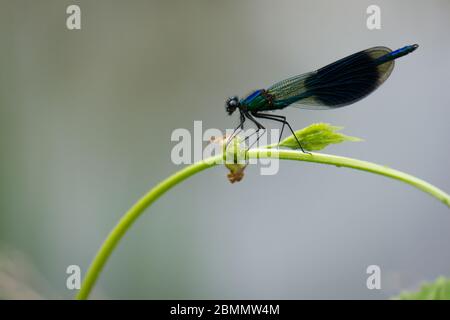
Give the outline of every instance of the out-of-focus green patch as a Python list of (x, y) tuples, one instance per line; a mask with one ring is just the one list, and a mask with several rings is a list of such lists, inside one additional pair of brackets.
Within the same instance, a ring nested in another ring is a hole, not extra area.
[(418, 292), (403, 292), (399, 295), (393, 298), (397, 300), (450, 300), (450, 279), (445, 277), (439, 277), (435, 282), (429, 283), (424, 283), (421, 287)]
[[(333, 126), (329, 124), (325, 123), (315, 123), (303, 129), (296, 131), (295, 134), (297, 138), (301, 144), (304, 150), (311, 151), (316, 151), (321, 150), (331, 144), (341, 143), (345, 141), (351, 141), (353, 142), (362, 141), (362, 139), (356, 137), (348, 136), (338, 132), (342, 127)], [(279, 146), (294, 149), (299, 149), (299, 146), (294, 136), (292, 135), (285, 139), (280, 142)]]

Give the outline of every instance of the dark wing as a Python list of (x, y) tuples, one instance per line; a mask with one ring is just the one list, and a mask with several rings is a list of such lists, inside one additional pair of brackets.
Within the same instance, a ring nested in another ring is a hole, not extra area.
[(377, 59), (391, 52), (391, 49), (384, 47), (375, 47), (356, 53), (330, 64), (316, 71), (304, 74), (287, 79), (275, 84), (266, 91), (274, 97), (274, 103), (278, 108), (283, 108), (291, 104), (300, 104), (298, 107), (306, 109), (326, 109), (342, 107), (353, 103), (367, 96), (382, 84), (390, 75), (394, 66), (394, 60), (389, 61), (382, 63)]

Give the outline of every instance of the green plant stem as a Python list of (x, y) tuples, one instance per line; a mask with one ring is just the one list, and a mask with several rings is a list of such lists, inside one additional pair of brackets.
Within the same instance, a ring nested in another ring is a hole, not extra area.
[[(129, 209), (110, 233), (99, 250), (88, 270), (85, 277), (76, 299), (87, 299), (105, 264), (112, 252), (126, 232), (147, 207), (167, 191), (176, 185), (197, 173), (221, 163), (223, 155), (218, 155), (193, 164), (186, 167), (164, 180), (153, 188), (134, 205)], [(293, 160), (311, 162), (333, 165), (339, 167), (346, 167), (369, 172), (389, 177), (407, 183), (431, 195), (450, 207), (450, 196), (438, 188), (420, 179), (403, 172), (369, 162), (343, 157), (325, 154), (317, 153), (306, 154), (299, 151), (291, 150), (257, 149), (248, 150), (248, 159), (267, 158), (277, 158), (285, 160)]]
[(153, 188), (128, 210), (115, 227), (109, 234), (95, 257), (88, 270), (83, 281), (82, 286), (76, 297), (78, 299), (86, 299), (90, 292), (106, 262), (119, 241), (125, 233), (141, 214), (141, 213), (164, 193), (179, 183), (191, 176), (197, 173), (215, 165), (218, 160), (222, 159), (222, 155), (214, 158), (202, 161), (190, 165), (177, 172), (161, 182)]

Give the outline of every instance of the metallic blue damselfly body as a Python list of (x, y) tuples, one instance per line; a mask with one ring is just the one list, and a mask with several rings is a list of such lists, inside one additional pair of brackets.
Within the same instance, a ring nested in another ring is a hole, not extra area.
[[(292, 105), (306, 109), (333, 109), (353, 104), (376, 90), (390, 75), (394, 67), (394, 60), (410, 53), (417, 49), (419, 45), (415, 44), (406, 46), (394, 51), (386, 47), (374, 47), (350, 55), (315, 71), (310, 72), (295, 76), (279, 82), (266, 89), (255, 90), (245, 97), (240, 99), (236, 96), (228, 98), (226, 102), (226, 110), (230, 116), (237, 109), (240, 113), (240, 123), (231, 137), (236, 133), (238, 129), (243, 129), (246, 118), (255, 124), (258, 132), (266, 129), (255, 119), (260, 118), (276, 121), (283, 124), (280, 137), (286, 124), (295, 137), (291, 127), (284, 116), (271, 114), (266, 112), (283, 109)], [(302, 150), (301, 144), (297, 141)]]

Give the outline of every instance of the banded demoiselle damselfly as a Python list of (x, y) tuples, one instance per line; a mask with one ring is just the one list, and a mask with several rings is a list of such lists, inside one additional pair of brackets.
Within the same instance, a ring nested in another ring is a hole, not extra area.
[(237, 96), (229, 97), (226, 102), (226, 111), (230, 116), (237, 109), (240, 114), (240, 123), (231, 136), (229, 142), (239, 129), (243, 129), (246, 118), (257, 126), (256, 133), (260, 138), (259, 132), (266, 129), (256, 118), (272, 120), (283, 124), (279, 139), (280, 139), (286, 124), (299, 144), (300, 149), (304, 151), (291, 126), (286, 120), (285, 116), (271, 114), (266, 112), (283, 109), (294, 104), (303, 109), (333, 109), (353, 104), (376, 90), (390, 75), (394, 67), (394, 60), (410, 53), (417, 49), (419, 45), (415, 44), (406, 46), (394, 51), (386, 47), (379, 46), (370, 48), (350, 55), (315, 71), (306, 73), (283, 80), (266, 89), (256, 90), (240, 100)]

